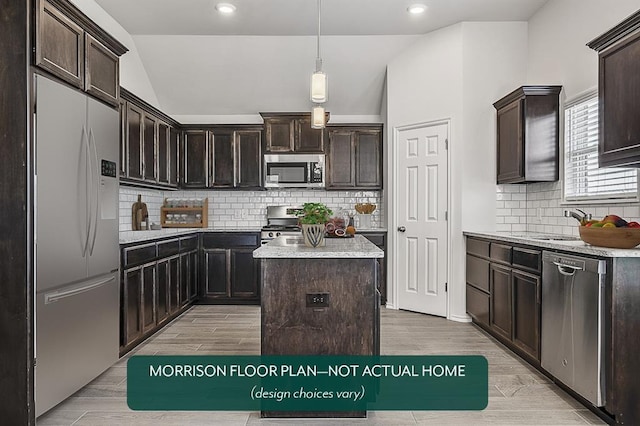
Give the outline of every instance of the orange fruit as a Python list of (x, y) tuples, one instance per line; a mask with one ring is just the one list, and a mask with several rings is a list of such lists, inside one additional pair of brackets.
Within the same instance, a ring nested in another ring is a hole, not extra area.
[(348, 226), (346, 229), (346, 233), (349, 235), (353, 235), (357, 232), (356, 231), (355, 227), (351, 226)]

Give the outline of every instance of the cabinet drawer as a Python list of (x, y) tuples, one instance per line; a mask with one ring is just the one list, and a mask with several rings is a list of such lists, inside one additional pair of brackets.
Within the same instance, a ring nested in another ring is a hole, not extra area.
[(156, 257), (156, 242), (148, 244), (130, 247), (123, 249), (123, 268), (130, 266), (136, 265), (150, 261), (154, 260)]
[(490, 246), (490, 258), (494, 261), (507, 264), (510, 264), (512, 260), (512, 246), (492, 242)]
[(489, 295), (480, 291), (473, 286), (467, 285), (466, 288), (466, 305), (467, 311), (471, 317), (480, 323), (487, 325), (489, 324), (489, 310), (490, 302)]
[(531, 249), (527, 249), (518, 247), (514, 247), (512, 255), (512, 262), (513, 266), (519, 268), (537, 272), (541, 272), (541, 251)]
[(258, 247), (260, 244), (260, 237), (258, 233), (209, 233), (203, 235), (203, 248), (223, 248), (246, 247)]
[(194, 250), (198, 248), (198, 236), (196, 235), (194, 236), (182, 238), (180, 240), (180, 251), (182, 252)]
[(385, 234), (375, 234), (361, 233), (361, 235), (368, 239), (371, 242), (377, 246), (383, 249), (385, 248)]
[(467, 238), (467, 253), (473, 254), (484, 257), (489, 257), (489, 249), (490, 243), (487, 241), (479, 240), (472, 238)]
[(466, 279), (467, 283), (487, 292), (489, 292), (489, 261), (474, 256), (468, 255), (466, 257)]
[(178, 253), (180, 248), (180, 242), (178, 238), (173, 240), (165, 241), (158, 242), (157, 246), (158, 256), (161, 258), (170, 256)]

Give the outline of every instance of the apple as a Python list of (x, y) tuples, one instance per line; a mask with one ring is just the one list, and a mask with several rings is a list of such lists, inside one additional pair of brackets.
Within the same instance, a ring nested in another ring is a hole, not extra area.
[(630, 222), (626, 225), (630, 228), (640, 228), (640, 223), (639, 223), (635, 221), (631, 221), (633, 222)]
[(604, 223), (612, 223), (617, 227), (626, 227), (628, 222), (619, 216), (615, 215), (608, 215), (601, 221)]

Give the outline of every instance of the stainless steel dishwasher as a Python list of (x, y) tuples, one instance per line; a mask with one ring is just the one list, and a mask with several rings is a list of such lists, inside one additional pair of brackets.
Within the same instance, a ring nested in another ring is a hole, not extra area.
[(605, 400), (603, 354), (603, 307), (605, 270), (606, 264), (604, 260), (573, 256), (544, 251), (543, 256), (542, 283), (541, 350), (541, 366), (562, 382), (596, 406), (604, 406)]

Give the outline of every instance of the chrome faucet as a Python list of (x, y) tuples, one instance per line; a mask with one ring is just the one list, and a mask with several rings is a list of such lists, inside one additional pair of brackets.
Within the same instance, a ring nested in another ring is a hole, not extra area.
[(581, 215), (575, 212), (567, 210), (564, 210), (564, 216), (567, 217), (572, 217), (580, 222), (580, 224), (585, 224), (587, 221), (592, 219), (592, 215), (590, 213), (588, 214), (583, 211), (579, 209), (575, 209), (579, 212), (583, 214)]

